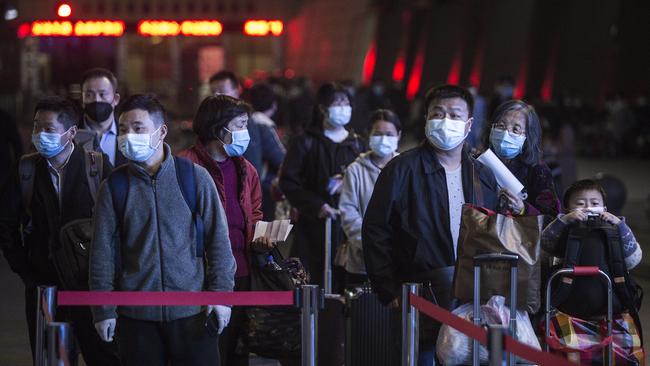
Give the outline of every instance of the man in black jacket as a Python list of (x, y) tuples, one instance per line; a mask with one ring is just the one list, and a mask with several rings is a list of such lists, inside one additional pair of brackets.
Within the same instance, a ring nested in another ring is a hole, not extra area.
[[(452, 307), (451, 290), (463, 203), (472, 203), (495, 210), (497, 200), (497, 186), (492, 172), (468, 155), (464, 148), (464, 142), (471, 128), (473, 103), (472, 95), (464, 88), (447, 85), (428, 90), (425, 101), (427, 108), (425, 131), (427, 141), (419, 146), (396, 157), (382, 170), (375, 187), (364, 218), (362, 233), (363, 247), (367, 270), (373, 287), (382, 301), (393, 307), (398, 307), (402, 282), (416, 282), (425, 284), (423, 291), (441, 305), (448, 308)], [(435, 329), (420, 333), (420, 359), (428, 362), (433, 359), (433, 349), (437, 327), (430, 323), (424, 325)]]
[[(91, 218), (94, 202), (89, 175), (86, 171), (89, 162), (86, 150), (74, 143), (78, 116), (72, 102), (59, 97), (51, 97), (40, 100), (35, 109), (32, 141), (39, 153), (22, 157), (20, 166), (30, 165), (31, 184), (25, 185), (28, 174), (17, 166), (1, 191), (0, 204), (0, 246), (12, 270), (20, 276), (25, 285), (26, 316), (32, 351), (34, 355), (36, 311), (37, 305), (36, 287), (40, 285), (62, 286), (62, 279), (59, 275), (64, 268), (55, 265), (52, 254), (60, 245), (59, 232), (64, 225), (75, 220)], [(113, 365), (120, 363), (111, 345), (101, 341), (94, 330), (89, 307), (58, 308), (57, 320), (70, 321), (87, 365)], [(111, 172), (110, 163), (104, 154), (95, 163), (103, 162), (103, 166), (94, 171), (103, 178)], [(97, 187), (100, 178), (92, 185)]]

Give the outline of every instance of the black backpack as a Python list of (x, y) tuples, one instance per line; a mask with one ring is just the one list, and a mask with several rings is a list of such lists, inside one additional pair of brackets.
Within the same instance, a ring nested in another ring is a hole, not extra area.
[[(193, 215), (192, 219), (196, 232), (196, 257), (204, 257), (204, 224), (201, 216), (198, 210), (197, 185), (194, 163), (185, 158), (177, 157), (173, 157), (176, 171), (177, 179), (183, 197)], [(123, 225), (125, 218), (125, 211), (128, 194), (129, 181), (128, 164), (116, 168), (108, 178), (108, 184), (111, 190), (112, 200), (115, 212), (118, 229)], [(116, 246), (114, 257), (117, 271), (121, 271), (121, 258), (120, 247)]]
[[(641, 305), (643, 294), (642, 288), (630, 276), (625, 264), (620, 234), (618, 227), (604, 222), (599, 218), (591, 219), (570, 226), (567, 238), (563, 267), (586, 266), (597, 266), (611, 278), (613, 293), (613, 315), (628, 311), (639, 325), (638, 311)], [(552, 300), (554, 306), (564, 313), (584, 319), (607, 314), (607, 285), (604, 278), (591, 276), (585, 277), (575, 276), (569, 284), (563, 278), (559, 278)]]

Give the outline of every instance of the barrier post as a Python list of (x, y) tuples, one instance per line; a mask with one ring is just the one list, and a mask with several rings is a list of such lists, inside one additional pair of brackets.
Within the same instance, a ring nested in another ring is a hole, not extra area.
[(54, 321), (56, 310), (56, 286), (37, 286), (37, 293), (36, 326), (35, 352), (36, 364), (38, 366), (46, 366), (46, 360), (45, 347), (46, 345), (45, 338), (48, 323)]
[(74, 347), (74, 339), (71, 327), (69, 323), (57, 322), (51, 322), (47, 324), (48, 347), (48, 366), (77, 366), (77, 359)]
[[(480, 300), (480, 266), (474, 266), (474, 284), (473, 299), (475, 299), (473, 306), (473, 322), (475, 325), (480, 326), (482, 321), (481, 317)], [(472, 366), (480, 366), (480, 342), (476, 339), (472, 339)], [(480, 301), (476, 301), (477, 298)]]
[[(506, 327), (502, 325), (489, 325), (487, 335), (487, 343), (489, 355), (488, 364), (491, 366), (501, 366), (503, 361), (504, 348), (505, 344), (504, 340)], [(510, 354), (510, 359), (514, 358), (514, 355)]]
[(321, 294), (317, 285), (302, 285), (300, 291), (300, 300), (302, 319), (302, 329), (301, 346), (302, 366), (316, 366), (317, 361), (318, 310), (320, 303), (319, 298)]
[(411, 293), (418, 295), (420, 294), (421, 284), (417, 283), (407, 283), (402, 285), (402, 366), (413, 366), (417, 365), (418, 357), (419, 329), (418, 330), (419, 318), (419, 311), (413, 306), (410, 303), (409, 297)]

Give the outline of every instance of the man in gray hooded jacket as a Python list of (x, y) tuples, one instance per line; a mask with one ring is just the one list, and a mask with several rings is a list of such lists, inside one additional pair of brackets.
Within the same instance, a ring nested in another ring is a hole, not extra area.
[[(100, 188), (95, 209), (93, 242), (90, 251), (90, 273), (89, 282), (91, 291), (232, 291), (236, 266), (229, 241), (226, 217), (213, 181), (205, 169), (197, 165), (193, 167), (196, 184), (196, 208), (204, 224), (204, 251), (202, 256), (197, 254), (196, 230), (191, 210), (182, 193), (171, 148), (163, 142), (167, 132), (163, 107), (153, 96), (133, 95), (122, 105), (119, 121), (118, 147), (130, 162), (114, 172), (128, 175), (128, 186), (122, 212), (123, 217), (119, 217), (110, 177)], [(96, 327), (101, 339), (110, 342), (115, 334), (123, 365), (130, 365), (182, 365), (219, 365), (217, 338), (210, 337), (205, 329), (206, 315), (215, 310), (218, 320), (220, 333), (227, 324), (230, 316), (230, 307), (215, 305), (202, 312), (200, 306), (158, 306), (120, 307), (110, 306), (94, 307), (93, 314)]]

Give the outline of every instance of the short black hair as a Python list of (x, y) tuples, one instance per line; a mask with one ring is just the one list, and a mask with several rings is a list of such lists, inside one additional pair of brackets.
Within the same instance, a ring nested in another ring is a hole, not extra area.
[(584, 180), (579, 180), (570, 185), (566, 190), (563, 197), (563, 204), (565, 208), (568, 208), (572, 196), (579, 192), (590, 190), (596, 190), (602, 195), (603, 199), (603, 204), (605, 204), (606, 197), (606, 193), (602, 185), (595, 180), (591, 179), (582, 179)]
[(195, 115), (193, 122), (193, 130), (202, 142), (207, 142), (220, 139), (222, 130), (232, 119), (242, 114), (246, 114), (250, 117), (252, 109), (249, 104), (241, 100), (225, 95), (207, 96), (201, 103)]
[(104, 68), (92, 68), (83, 73), (81, 83), (81, 87), (88, 80), (98, 78), (106, 77), (112, 85), (114, 92), (117, 92), (118, 84), (117, 78), (115, 76), (112, 72)]
[(457, 98), (463, 99), (466, 103), (468, 108), (468, 113), (469, 117), (473, 116), (474, 99), (470, 92), (465, 88), (453, 85), (443, 85), (441, 86), (433, 87), (426, 92), (425, 99), (425, 113), (427, 113), (432, 102), (434, 100)]
[(39, 100), (34, 109), (34, 115), (40, 111), (47, 111), (59, 114), (57, 115), (57, 121), (63, 125), (66, 130), (78, 124), (80, 114), (78, 113), (78, 109), (71, 100), (58, 96), (48, 96)]
[(217, 81), (226, 80), (230, 80), (236, 88), (240, 85), (237, 77), (233, 72), (225, 70), (223, 70), (214, 74), (210, 77), (209, 82), (210, 83)]
[(250, 100), (252, 107), (255, 111), (265, 111), (270, 109), (276, 101), (276, 97), (275, 93), (269, 84), (265, 83), (261, 83), (259, 84), (255, 84), (250, 90)]
[(163, 106), (153, 94), (135, 94), (126, 99), (120, 106), (119, 112), (119, 116), (127, 112), (138, 109), (148, 112), (150, 117), (156, 126), (159, 126), (165, 123), (166, 117), (166, 113)]
[(370, 117), (370, 123), (369, 125), (371, 129), (373, 124), (379, 121), (385, 121), (393, 124), (398, 132), (401, 132), (402, 128), (401, 122), (398, 116), (393, 112), (387, 109), (378, 109), (373, 111)]

